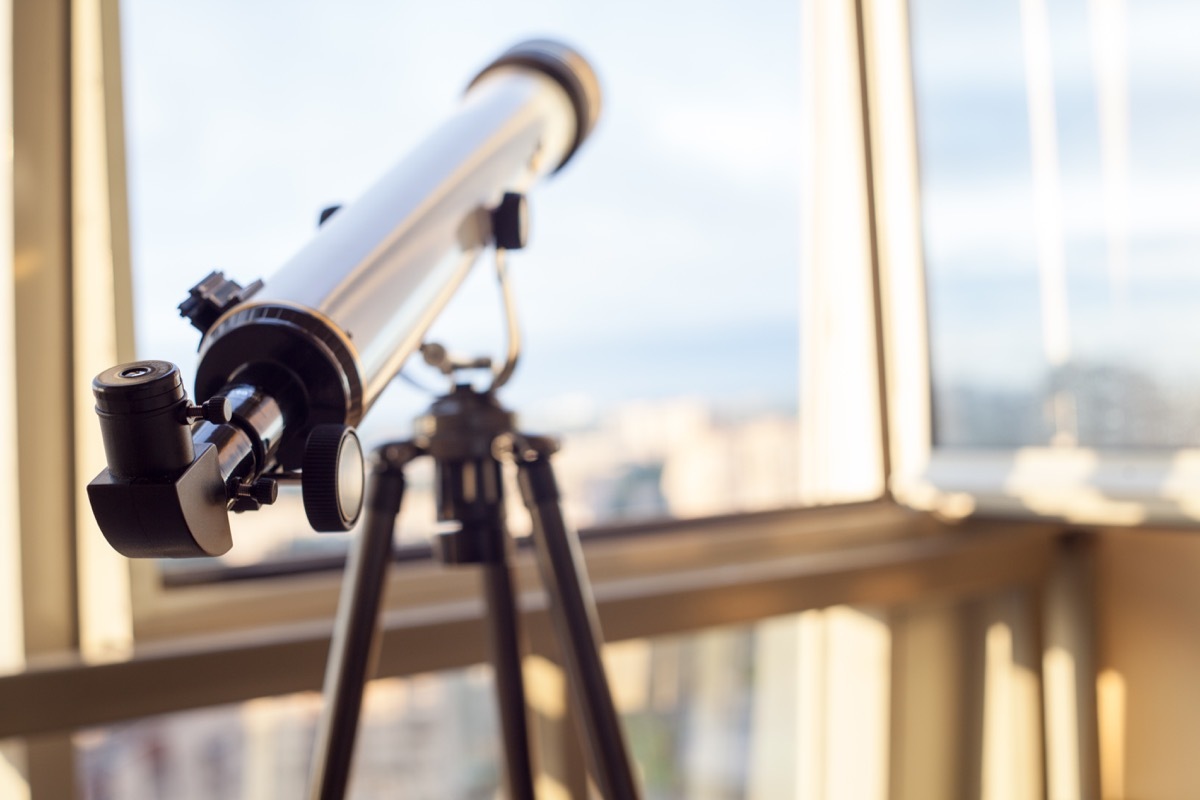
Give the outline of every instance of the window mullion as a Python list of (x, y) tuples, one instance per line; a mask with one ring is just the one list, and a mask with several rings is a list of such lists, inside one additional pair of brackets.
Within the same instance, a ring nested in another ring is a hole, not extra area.
[(861, 76), (857, 55), (858, 25), (854, 0), (805, 4), (802, 24), (804, 151), (801, 212), (802, 216), (801, 317), (803, 324), (801, 378), (801, 473), (804, 477), (803, 502), (830, 503), (881, 496), (885, 492), (876, 344), (870, 217), (868, 206)]
[(116, 3), (108, 0), (73, 0), (71, 7), (71, 153), (71, 274), (73, 338), (72, 342), (75, 516), (80, 652), (86, 660), (104, 660), (129, 654), (132, 646), (132, 620), (130, 604), (130, 570), (128, 561), (109, 546), (97, 526), (86, 496), (86, 485), (106, 464), (90, 388), (93, 376), (131, 354), (131, 319), (120, 323), (121, 314), (130, 315), (128, 243), (121, 116), (120, 69)]
[[(70, 198), (70, 113), (66, 98), (69, 85), (69, 0), (53, 0), (41, 3), (15, 3), (12, 9), (13, 298), (14, 302), (15, 368), (10, 377), (15, 387), (17, 474), (15, 484), (19, 492), (20, 606), (23, 619), (23, 656), (28, 659), (75, 650), (78, 640), (74, 559), (73, 377), (71, 371)], [(68, 733), (26, 739), (20, 790), (34, 797), (69, 797), (73, 793), (73, 751)]]

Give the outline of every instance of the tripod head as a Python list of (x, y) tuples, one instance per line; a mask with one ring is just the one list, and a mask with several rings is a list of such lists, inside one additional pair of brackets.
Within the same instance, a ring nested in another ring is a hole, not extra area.
[[(540, 40), (516, 45), (485, 68), (471, 82), (461, 109), (355, 202), (324, 218), (316, 236), (272, 277), (243, 286), (215, 272), (193, 287), (180, 309), (203, 334), (195, 385), (199, 406), (189, 402), (178, 367), (164, 361), (142, 361), (106, 369), (93, 382), (108, 466), (88, 487), (90, 502), (104, 535), (116, 550), (132, 558), (220, 555), (232, 546), (227, 512), (256, 510), (275, 501), (279, 481), (300, 479), (309, 521), (318, 530), (349, 530), (358, 517), (363, 495), (363, 451), (353, 430), (412, 353), (484, 249), (495, 244), (502, 276), (504, 250), (525, 243), (524, 192), (568, 161), (593, 129), (600, 110), (599, 84), (587, 62), (560, 43)], [(510, 354), (492, 385), (506, 381), (515, 362), (515, 327), (510, 310)]]

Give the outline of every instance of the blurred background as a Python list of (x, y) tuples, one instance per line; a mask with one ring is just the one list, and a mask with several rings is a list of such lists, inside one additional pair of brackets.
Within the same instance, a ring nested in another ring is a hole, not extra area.
[[(11, 51), (11, 215), (12, 280), (0, 281), (0, 436), (17, 444), (0, 452), (0, 708), (0, 795), (89, 798), (290, 798), (302, 795), (321, 698), (316, 694), (348, 536), (311, 533), (297, 494), (234, 520), (234, 548), (219, 560), (131, 563), (114, 555), (96, 530), (81, 488), (103, 463), (88, 382), (115, 359), (171, 359), (192, 379), (199, 336), (175, 311), (190, 286), (216, 268), (244, 284), (270, 275), (313, 235), (321, 208), (352, 201), (454, 109), (475, 73), (514, 41), (550, 35), (578, 47), (600, 74), (606, 107), (596, 132), (567, 168), (533, 192), (531, 245), (508, 259), (526, 344), (522, 364), (501, 397), (529, 430), (563, 438), (556, 464), (568, 520), (581, 529), (609, 640), (605, 656), (647, 799), (1191, 798), (1200, 779), (1196, 641), (1200, 447), (1196, 253), (1200, 253), (1200, 53), (1190, 41), (1200, 9), (1182, 0), (907, 0), (819, 0), (574, 4), (546, 1), (166, 3), (143, 0), (13, 0), (2, 41)], [(430, 565), (426, 543), (436, 526), (430, 464), (411, 471), (385, 620), (392, 647), (368, 690), (351, 797), (491, 798), (502, 782), (490, 674), (469, 624), (479, 616), (473, 579)], [(589, 796), (562, 678), (533, 610), (526, 668), (546, 799)], [(504, 347), (500, 297), (486, 256), (429, 335), (458, 354), (495, 355)], [(367, 446), (405, 437), (444, 379), (416, 362), (387, 390), (360, 430)], [(529, 519), (510, 508), (513, 533), (525, 535)], [(540, 596), (528, 568), (525, 599)]]

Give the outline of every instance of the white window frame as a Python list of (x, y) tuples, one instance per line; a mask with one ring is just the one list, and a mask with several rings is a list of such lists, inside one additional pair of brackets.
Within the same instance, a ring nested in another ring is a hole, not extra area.
[(1200, 449), (1184, 448), (1168, 451), (1060, 446), (989, 449), (936, 447), (932, 443), (928, 328), (921, 234), (919, 175), (907, 3), (869, 0), (867, 7), (868, 83), (871, 100), (872, 155), (886, 371), (886, 392), (890, 422), (891, 490), (900, 503), (957, 518), (973, 513), (1106, 525), (1193, 524), (1200, 520), (1200, 500), (1192, 488), (1200, 484)]

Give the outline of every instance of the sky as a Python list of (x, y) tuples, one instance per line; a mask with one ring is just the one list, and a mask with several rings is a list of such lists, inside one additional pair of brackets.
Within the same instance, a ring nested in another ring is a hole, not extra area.
[[(1180, 0), (1061, 0), (978, 0), (968, 5), (947, 0), (913, 0), (911, 5), (914, 76), (922, 185), (924, 236), (935, 383), (1011, 391), (1034, 391), (1045, 384), (1048, 365), (1039, 306), (1039, 236), (1048, 216), (1037, 204), (1031, 131), (1029, 37), (1026, 32), (1031, 10), (1044, 10), (1049, 46), (1046, 78), (1052, 91), (1056, 203), (1065, 275), (1070, 357), (1079, 363), (1138, 371), (1168, 390), (1200, 389), (1200, 326), (1194, 322), (1200, 289), (1200, 162), (1194, 143), (1200, 139), (1200, 52), (1189, 38), (1200, 22), (1200, 6)], [(1113, 251), (1124, 252), (1123, 267), (1114, 270)]]
[[(510, 263), (525, 332), (526, 358), (504, 397), (519, 409), (549, 409), (561, 398), (598, 411), (635, 398), (693, 396), (727, 408), (796, 408), (799, 378), (800, 3), (795, 1), (611, 3), (518, 2), (170, 3), (130, 0), (123, 5), (126, 96), (138, 333), (142, 356), (175, 359), (190, 375), (197, 336), (173, 311), (191, 284), (215, 267), (244, 282), (266, 276), (308, 240), (319, 208), (352, 199), (450, 113), (471, 77), (497, 53), (523, 38), (552, 35), (572, 44), (591, 58), (605, 87), (605, 111), (597, 131), (570, 166), (534, 192), (532, 243)], [(911, 22), (934, 388), (1026, 393), (1036, 403), (1049, 375), (1039, 281), (1039, 211), (1035, 200), (1025, 11), (1043, 9), (1047, 28), (1070, 359), (1138, 371), (1172, 391), (1200, 388), (1200, 326), (1193, 324), (1200, 281), (1200, 160), (1192, 155), (1200, 130), (1200, 51), (1190, 45), (1200, 8), (1183, 0), (911, 1)], [(430, 335), (458, 352), (498, 352), (501, 346), (499, 306), (487, 264), (482, 263)], [(428, 395), (402, 387), (386, 396), (387, 415), (406, 419), (425, 405)], [(1117, 148), (1103, 122), (1105, 90), (1117, 98)], [(1112, 248), (1127, 248), (1123, 273), (1113, 273)]]
[[(526, 341), (525, 358), (505, 397), (514, 405), (537, 408), (560, 396), (591, 398), (597, 409), (644, 396), (698, 396), (724, 406), (794, 408), (798, 392), (799, 120), (799, 6), (791, 2), (560, 3), (364, 2), (168, 3), (132, 0), (123, 4), (127, 137), (139, 356), (176, 360), (190, 377), (198, 336), (174, 310), (191, 285), (215, 268), (244, 283), (270, 274), (311, 237), (319, 209), (334, 202), (350, 202), (452, 112), (470, 79), (499, 52), (525, 38), (551, 36), (570, 43), (589, 57), (603, 82), (605, 107), (599, 127), (568, 168), (531, 194), (532, 244), (509, 259)], [(430, 335), (458, 352), (501, 352), (503, 344), (499, 302), (488, 264), (482, 263)], [(392, 414), (416, 413), (429, 396), (402, 386), (387, 402)]]

